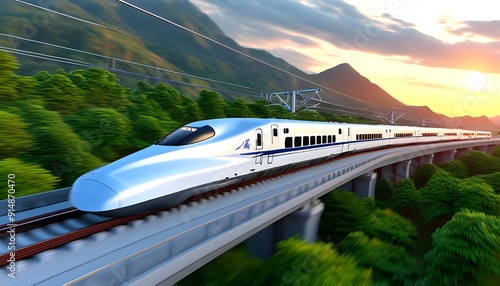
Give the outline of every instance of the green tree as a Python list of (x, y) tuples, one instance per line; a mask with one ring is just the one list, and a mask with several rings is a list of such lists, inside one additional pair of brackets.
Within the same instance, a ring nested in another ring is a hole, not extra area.
[(202, 119), (203, 118), (203, 114), (198, 105), (196, 101), (188, 97), (184, 96), (182, 99), (182, 104), (186, 113), (185, 123), (188, 123), (198, 121)]
[(459, 198), (456, 202), (456, 209), (467, 209), (474, 211), (482, 212), (486, 214), (496, 215), (500, 215), (500, 195), (495, 194), (495, 193), (491, 186), (489, 185), (483, 180), (481, 178), (473, 177), (465, 180), (461, 183), (458, 190), (459, 194)]
[(483, 152), (474, 150), (462, 156), (459, 160), (463, 162), (466, 166), (469, 173), (469, 176), (473, 176), (483, 174), (488, 174), (498, 172), (500, 172), (500, 158), (488, 155)]
[(468, 171), (466, 166), (464, 162), (459, 160), (451, 160), (440, 165), (440, 168), (448, 172), (457, 178), (463, 179), (467, 177), (468, 175)]
[(17, 100), (19, 98), (19, 94), (17, 93), (16, 86), (17, 76), (15, 72), (19, 67), (17, 59), (12, 55), (6, 52), (0, 51), (0, 102), (9, 102)]
[(271, 105), (266, 108), (271, 112), (272, 115), (270, 117), (274, 118), (287, 119), (291, 119), (293, 118), (293, 114), (284, 107), (280, 105)]
[(483, 180), (485, 182), (492, 187), (496, 194), (500, 195), (500, 172), (495, 172), (497, 173), (482, 175), (476, 177), (479, 178)]
[(131, 130), (131, 121), (115, 110), (108, 108), (94, 108), (85, 111), (79, 114), (70, 121), (72, 127), (82, 140), (88, 142), (92, 154), (109, 161), (117, 159), (116, 148), (126, 146), (129, 144), (127, 137)]
[[(16, 184), (12, 187), (15, 191), (14, 197), (19, 197), (31, 194), (53, 190), (57, 183), (58, 179), (47, 170), (36, 164), (26, 163), (16, 158), (8, 158), (6, 159), (0, 160), (0, 175), (6, 181), (9, 174), (13, 174), (16, 177), (12, 179)], [(7, 190), (0, 192), (0, 200), (7, 198)]]
[(345, 286), (356, 285), (373, 285), (371, 278), (371, 271), (358, 267), (352, 258), (339, 255), (330, 244), (320, 243), (307, 244), (303, 241), (293, 238), (291, 238), (277, 243), (277, 251), (268, 261), (262, 275), (265, 279), (264, 283), (255, 283), (258, 285), (331, 285)]
[(218, 257), (208, 264), (202, 267), (175, 285), (183, 286), (196, 285), (216, 286), (223, 285), (247, 285), (249, 286), (258, 285), (256, 280), (263, 279), (262, 272), (264, 268), (265, 262), (264, 260), (256, 259), (248, 256), (245, 249), (241, 247), (235, 247)]
[(348, 235), (338, 246), (342, 254), (352, 256), (355, 260), (357, 265), (360, 267), (373, 269), (373, 279), (376, 285), (413, 285), (418, 276), (416, 260), (408, 254), (407, 250), (403, 247), (394, 245), (390, 243), (382, 241), (377, 238), (371, 238), (362, 232), (353, 232)]
[(370, 213), (370, 211), (366, 205), (367, 204), (362, 203), (358, 196), (354, 193), (347, 192), (339, 189), (333, 191), (322, 197), (325, 207), (321, 217), (319, 228), (319, 234), (324, 240), (331, 241), (334, 243), (338, 243), (350, 233), (361, 229), (362, 223), (366, 220)]
[(166, 135), (167, 133), (160, 125), (159, 121), (155, 118), (150, 116), (146, 116), (140, 115), (135, 121), (133, 126), (134, 130), (134, 136), (136, 139), (141, 141), (140, 143), (136, 142), (135, 146), (140, 148), (144, 148), (152, 144)]
[(491, 155), (495, 157), (500, 158), (500, 146), (496, 146), (492, 152)]
[(295, 118), (295, 119), (299, 120), (312, 121), (324, 121), (324, 119), (317, 111), (313, 110), (303, 110), (296, 113)]
[(390, 202), (390, 206), (399, 213), (407, 217), (411, 217), (418, 212), (419, 193), (415, 187), (413, 180), (408, 178), (400, 181), (396, 186), (392, 197)]
[(58, 112), (61, 114), (72, 114), (77, 112), (83, 108), (84, 100), (83, 93), (67, 76), (65, 72), (61, 70), (57, 73), (53, 75), (43, 72), (38, 73), (35, 77), (38, 81), (38, 93), (43, 99), (45, 108)]
[(79, 69), (71, 71), (66, 74), (77, 87), (84, 92), (84, 97), (88, 105), (96, 107), (113, 108), (120, 111), (130, 104), (128, 97), (131, 91), (117, 83), (118, 80), (115, 74), (105, 70), (97, 68), (92, 68), (90, 69)]
[(237, 99), (232, 102), (228, 103), (228, 108), (227, 117), (236, 118), (249, 118), (253, 117), (253, 115), (245, 102), (241, 99)]
[(162, 109), (166, 111), (175, 121), (181, 122), (185, 122), (186, 114), (184, 108), (182, 104), (182, 95), (175, 89), (162, 83), (159, 83), (151, 90), (147, 92), (147, 97), (156, 101)]
[(383, 210), (376, 210), (361, 224), (361, 230), (367, 235), (372, 238), (376, 238), (380, 240), (394, 245), (403, 247), (408, 250), (414, 247), (415, 240), (417, 236), (417, 232), (415, 226), (407, 219), (393, 212), (389, 209)]
[(429, 164), (425, 164), (416, 171), (411, 177), (411, 178), (414, 182), (415, 188), (419, 189), (423, 188), (431, 178), (436, 172), (437, 169), (436, 166), (431, 163), (427, 163)]
[(272, 118), (274, 114), (273, 113), (269, 106), (269, 102), (265, 100), (259, 99), (260, 100), (256, 100), (252, 103), (248, 104), (248, 106), (253, 115), (258, 118)]
[(27, 132), (28, 124), (23, 122), (20, 116), (11, 113), (0, 111), (0, 139), (0, 159), (9, 157), (13, 158), (18, 156), (29, 149), (33, 144), (32, 136)]
[(498, 258), (500, 255), (500, 218), (497, 216), (490, 216), (480, 212), (473, 212), (466, 210), (455, 214), (452, 219), (439, 229), (432, 235), (432, 250), (425, 255), (426, 268), (425, 277), (421, 282), (421, 285), (451, 285), (452, 282), (458, 285), (485, 285), (487, 281), (493, 277), (500, 278), (500, 261)]
[(85, 142), (81, 141), (79, 137), (74, 133), (70, 126), (64, 123), (60, 115), (53, 111), (47, 111), (42, 106), (32, 105), (22, 106), (21, 112), (24, 121), (29, 123), (28, 131), (32, 136), (35, 142), (30, 149), (23, 157), (27, 162), (39, 164), (44, 168), (50, 171), (60, 179), (59, 186), (64, 187), (71, 185), (77, 177), (86, 172), (102, 165), (101, 161), (89, 153), (90, 146)]
[(438, 169), (426, 185), (425, 187), (420, 190), (420, 200), (419, 205), (421, 214), (426, 222), (429, 222), (443, 216), (448, 220), (447, 218), (452, 216), (457, 210), (455, 204), (460, 196), (459, 190), (460, 184), (460, 180), (454, 177), (449, 173)]
[(393, 194), (393, 187), (389, 181), (382, 179), (378, 180), (377, 180), (375, 188), (375, 199), (379, 205), (383, 206), (390, 201)]
[(226, 117), (226, 113), (227, 106), (225, 102), (219, 95), (217, 92), (206, 90), (202, 90), (199, 97), (198, 101), (198, 105), (203, 114), (205, 119), (222, 118)]

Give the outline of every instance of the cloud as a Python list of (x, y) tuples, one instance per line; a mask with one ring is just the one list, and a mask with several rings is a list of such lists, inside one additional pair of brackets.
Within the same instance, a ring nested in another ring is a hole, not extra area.
[(463, 26), (463, 27), (455, 29), (448, 28), (447, 31), (455, 35), (464, 36), (477, 35), (489, 38), (493, 40), (500, 40), (500, 20), (493, 20), (491, 21), (468, 21), (460, 22)]
[(412, 77), (410, 77), (406, 76), (406, 77), (394, 79), (392, 80), (404, 80), (404, 82), (410, 85), (415, 85), (422, 86), (428, 88), (440, 89), (447, 90), (453, 90), (462, 92), (465, 90), (462, 88), (458, 88), (458, 87), (445, 84), (423, 81), (419, 79)]
[[(484, 43), (464, 41), (451, 44), (418, 31), (414, 24), (398, 19), (386, 13), (374, 18), (370, 18), (355, 7), (340, 0), (281, 0), (249, 1), (233, 0), (230, 9), (215, 9), (219, 15), (212, 14), (214, 20), (219, 19), (219, 24), (223, 30), (241, 44), (265, 49), (276, 49), (276, 43), (286, 43), (291, 46), (282, 48), (294, 49), (293, 44), (299, 49), (309, 45), (316, 47), (321, 40), (341, 49), (354, 50), (396, 58), (404, 58), (405, 62), (433, 67), (465, 69), (496, 73), (500, 71), (500, 41)], [(450, 31), (458, 35), (473, 33), (500, 40), (500, 21), (469, 21), (463, 23), (465, 27)], [(221, 5), (222, 1), (211, 1), (212, 6)], [(191, 0), (195, 3), (203, 0)], [(260, 45), (255, 45), (257, 40)]]

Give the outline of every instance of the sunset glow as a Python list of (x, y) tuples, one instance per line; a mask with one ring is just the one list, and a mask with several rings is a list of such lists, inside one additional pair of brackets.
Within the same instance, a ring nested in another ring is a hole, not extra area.
[(416, 1), (406, 0), (368, 1), (356, 0), (332, 1), (310, 0), (230, 1), (223, 5), (221, 1), (193, 0), (191, 1), (211, 17), (227, 35), (233, 38), (241, 45), (254, 48), (264, 49), (309, 73), (318, 73), (342, 63), (348, 63), (364, 76), (384, 89), (397, 99), (405, 104), (431, 107), (433, 111), (450, 116), (500, 116), (500, 21), (496, 2), (489, 0), (466, 1), (462, 0), (444, 0), (439, 2), (427, 0)]

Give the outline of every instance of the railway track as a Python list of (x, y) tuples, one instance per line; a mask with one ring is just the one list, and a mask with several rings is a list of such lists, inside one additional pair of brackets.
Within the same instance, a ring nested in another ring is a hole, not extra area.
[[(69, 208), (59, 211), (45, 214), (15, 222), (16, 242), (15, 256), (17, 261), (60, 246), (73, 241), (101, 232), (119, 225), (122, 225), (158, 212), (164, 211), (169, 209), (162, 209), (142, 214), (117, 218), (108, 218), (89, 213), (82, 212), (74, 208)], [(297, 168), (283, 172), (223, 187), (213, 191), (198, 194), (191, 197), (178, 206), (187, 204), (211, 197), (230, 192), (233, 190), (266, 181), (273, 178), (315, 167), (322, 164), (329, 163), (340, 158), (336, 157), (322, 162)], [(5, 224), (0, 226), (0, 242), (8, 244), (9, 238), (9, 230), (12, 226)], [(6, 265), (10, 255), (9, 251), (0, 255), (0, 266)], [(354, 156), (349, 154), (341, 157)], [(362, 153), (356, 153), (357, 156)]]

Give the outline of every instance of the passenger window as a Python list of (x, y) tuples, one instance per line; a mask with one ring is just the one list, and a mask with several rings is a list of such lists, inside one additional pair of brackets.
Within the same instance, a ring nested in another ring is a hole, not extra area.
[(303, 139), (303, 146), (308, 146), (309, 144), (309, 137), (308, 136), (304, 136)]
[(301, 147), (302, 145), (302, 137), (298, 136), (296, 136), (294, 140), (294, 146), (297, 147)]
[(327, 142), (327, 137), (328, 136), (324, 135), (323, 134), (322, 139), (323, 144), (326, 144)]
[(317, 144), (322, 144), (321, 140), (321, 136), (317, 136)]
[(337, 142), (336, 141), (336, 135), (333, 135), (332, 138), (333, 143)]
[(339, 135), (342, 134), (342, 130), (343, 129), (339, 128), (339, 133), (338, 131)]
[(328, 135), (328, 143), (332, 143), (332, 139), (331, 135)]
[(293, 147), (292, 137), (286, 137), (285, 140), (285, 146), (286, 148), (290, 148)]
[(316, 137), (315, 136), (311, 136), (310, 139), (310, 143), (311, 145), (315, 145), (316, 143)]

